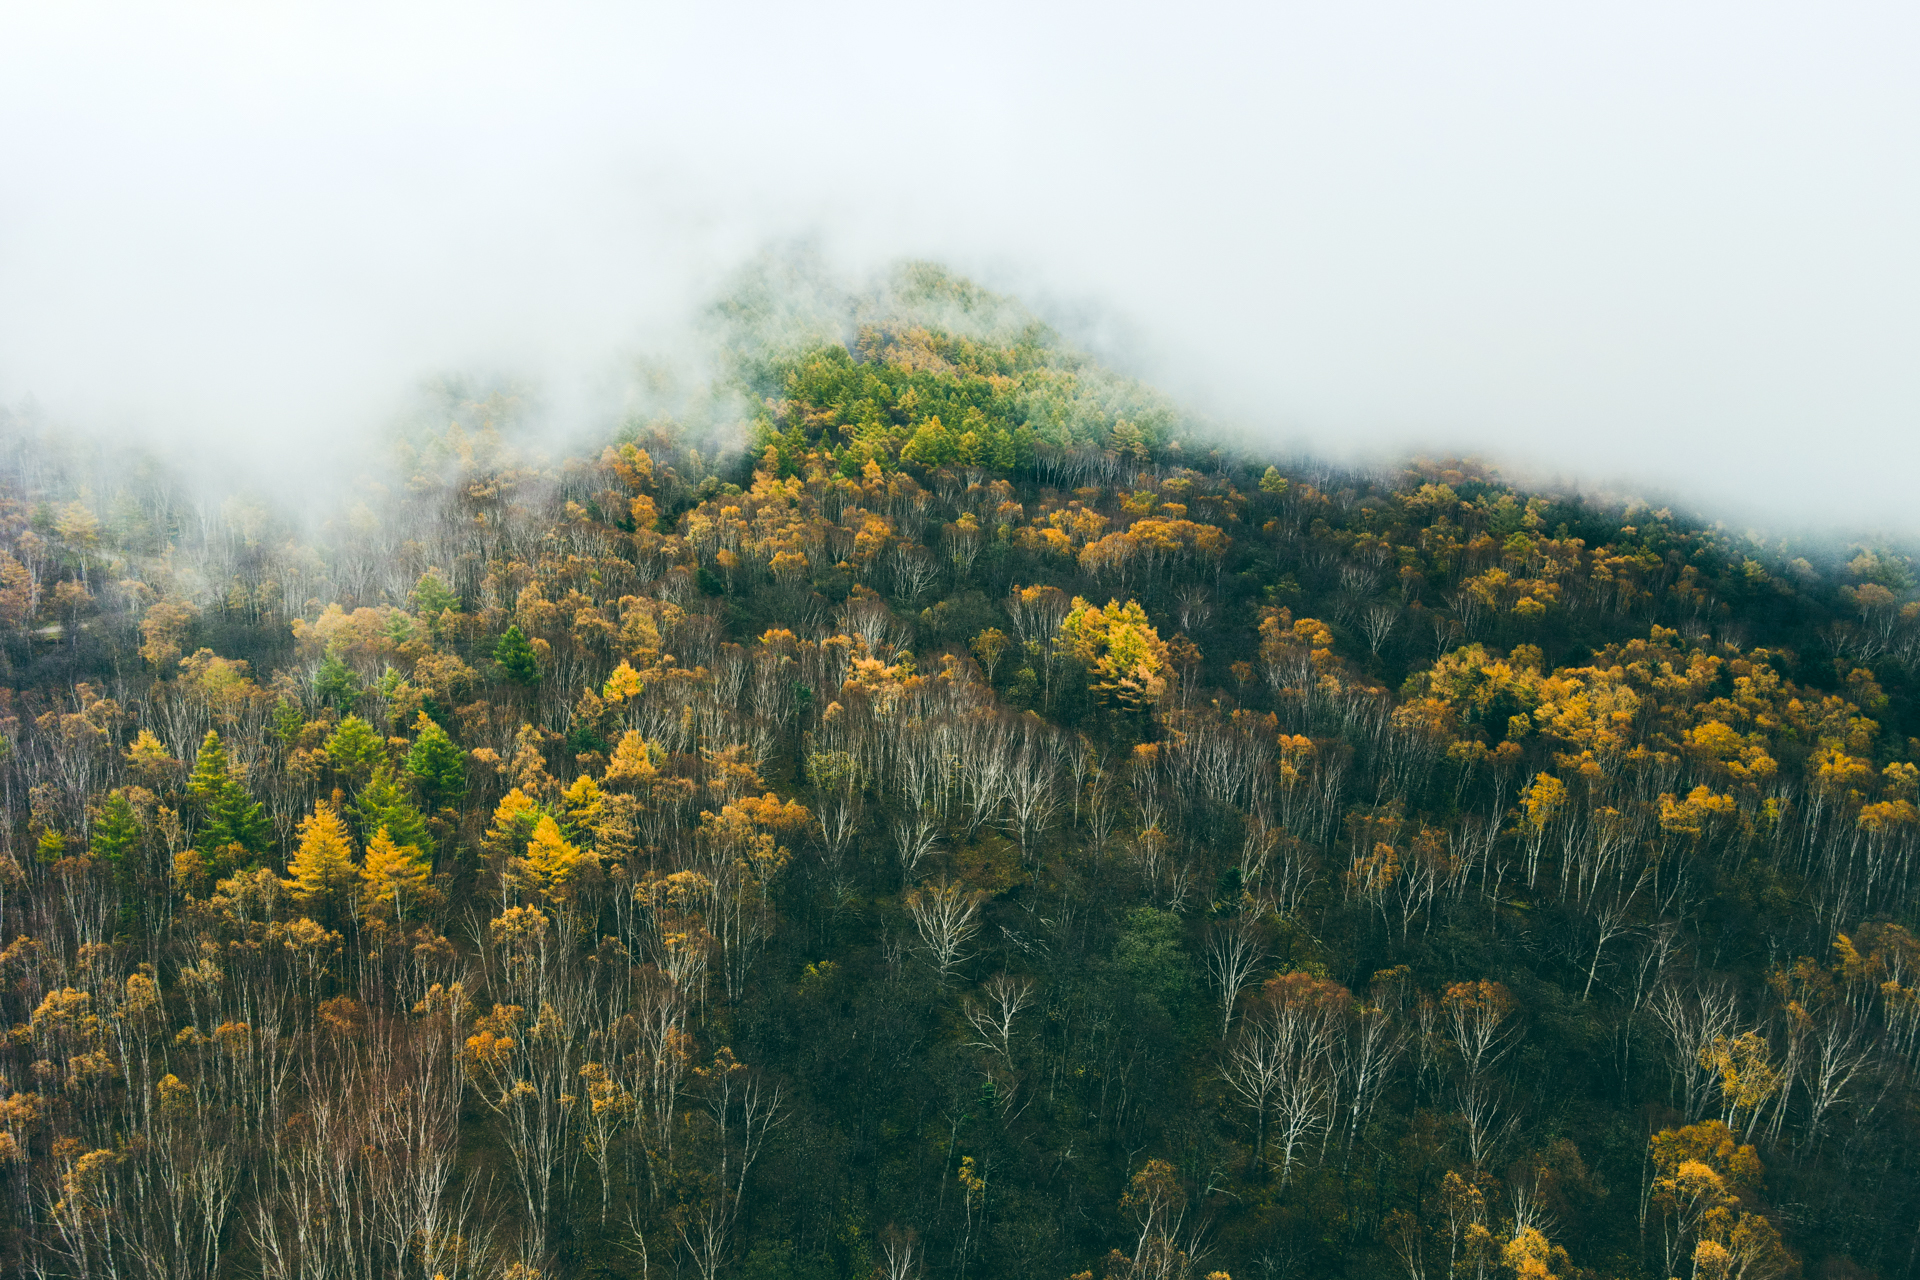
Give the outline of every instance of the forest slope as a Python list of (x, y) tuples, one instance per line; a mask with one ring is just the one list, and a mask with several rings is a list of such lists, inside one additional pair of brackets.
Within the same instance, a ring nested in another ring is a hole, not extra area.
[(0, 497), (0, 783), (7, 804), (0, 869), (0, 1170), (8, 1268), (59, 1276), (1076, 1276), (1913, 1276), (1920, 1242), (1914, 1071), (1920, 1064), (1914, 576), (1902, 555), (1860, 546), (1828, 564), (1656, 512), (1520, 491), (1466, 462), (1365, 474), (1244, 456), (1196, 433), (1166, 401), (1074, 354), (1012, 304), (923, 266), (806, 328), (748, 289), (721, 311), (730, 371), (696, 411), (633, 421), (584, 455), (552, 462), (517, 444), (511, 396), (459, 400), (320, 534), (237, 497), (217, 506), (164, 466), (12, 433)]

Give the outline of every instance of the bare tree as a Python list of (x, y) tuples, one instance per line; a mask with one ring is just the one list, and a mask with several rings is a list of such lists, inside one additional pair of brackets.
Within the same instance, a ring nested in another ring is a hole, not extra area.
[(1209, 929), (1205, 953), (1206, 966), (1220, 993), (1222, 1018), (1220, 1035), (1227, 1036), (1238, 999), (1254, 972), (1268, 956), (1265, 933), (1259, 917), (1265, 913), (1243, 908), (1229, 917), (1214, 921)]
[(1513, 1016), (1516, 1004), (1502, 983), (1483, 981), (1451, 984), (1445, 992), (1440, 1007), (1447, 1026), (1447, 1039), (1460, 1061), (1456, 1085), (1456, 1101), (1465, 1126), (1470, 1159), (1476, 1168), (1480, 1168), (1500, 1135), (1513, 1123), (1505, 1111), (1498, 1080), (1492, 1075), (1493, 1069), (1520, 1039), (1520, 1028)]
[(1010, 821), (1021, 847), (1023, 859), (1031, 865), (1034, 847), (1058, 813), (1060, 800), (1057, 783), (1057, 766), (1051, 755), (1039, 744), (1031, 741), (1008, 772), (1006, 791)]
[(1683, 1111), (1689, 1123), (1705, 1116), (1710, 1100), (1717, 1091), (1717, 1078), (1705, 1063), (1708, 1051), (1717, 1040), (1732, 1038), (1737, 1032), (1739, 1017), (1737, 999), (1725, 983), (1711, 982), (1698, 985), (1690, 992), (1682, 991), (1676, 983), (1663, 986), (1651, 1001), (1654, 1014), (1665, 1035), (1668, 1063), (1683, 1094)]
[(782, 1121), (780, 1087), (766, 1083), (724, 1048), (717, 1052), (711, 1066), (699, 1069), (709, 1130), (709, 1160), (699, 1179), (702, 1193), (683, 1203), (675, 1218), (675, 1226), (701, 1280), (713, 1280), (725, 1263), (744, 1198), (745, 1181), (770, 1131)]
[(911, 1228), (902, 1229), (890, 1223), (880, 1234), (879, 1239), (882, 1255), (881, 1280), (911, 1280), (923, 1273), (923, 1261), (918, 1234)]
[(1223, 1065), (1223, 1079), (1255, 1114), (1254, 1156), (1258, 1163), (1271, 1168), (1267, 1154), (1270, 1127), (1280, 1143), (1280, 1170), (1284, 1186), (1305, 1142), (1316, 1132), (1331, 1126), (1334, 1084), (1332, 1050), (1349, 995), (1338, 985), (1300, 972), (1269, 980), (1228, 1045)]
[(979, 929), (978, 913), (989, 895), (982, 891), (968, 891), (963, 882), (942, 879), (914, 889), (907, 896), (905, 904), (914, 921), (921, 940), (921, 948), (943, 981), (955, 967), (970, 957), (966, 948)]
[(1212, 608), (1209, 593), (1203, 584), (1191, 583), (1182, 587), (1176, 594), (1177, 612), (1181, 630), (1189, 635), (1207, 625), (1211, 618)]
[(1595, 901), (1594, 921), (1598, 936), (1582, 997), (1583, 1002), (1588, 998), (1604, 948), (1610, 940), (1633, 932), (1632, 914), (1635, 901), (1641, 890), (1651, 880), (1651, 867), (1643, 868), (1637, 881), (1628, 891), (1610, 894)]
[(921, 809), (916, 813), (902, 818), (895, 822), (894, 833), (904, 882), (911, 884), (918, 866), (937, 848), (939, 830), (936, 818), (929, 810)]
[(1399, 617), (1399, 610), (1391, 604), (1377, 603), (1367, 608), (1361, 616), (1361, 627), (1369, 642), (1371, 655), (1377, 657), (1383, 644), (1396, 628)]
[[(538, 1268), (546, 1257), (551, 1218), (556, 1198), (564, 1199), (567, 1166), (563, 1159), (569, 1147), (580, 1055), (583, 1044), (580, 982), (572, 970), (571, 938), (558, 938), (543, 914), (530, 908), (512, 908), (491, 923), (486, 954), (497, 988), (518, 1002), (500, 1006), (476, 1024), (478, 1034), (468, 1039), (465, 1052), (486, 1106), (498, 1117), (521, 1195), (525, 1229), (520, 1247), (524, 1264)], [(536, 1012), (530, 1024), (521, 1025), (529, 1007)]]
[(1116, 771), (1106, 766), (1105, 760), (1095, 762), (1085, 787), (1085, 800), (1090, 846), (1096, 850), (1103, 848), (1117, 825), (1121, 815), (1121, 807), (1118, 791)]
[[(1344, 1039), (1339, 1043), (1336, 1067), (1346, 1099), (1347, 1119), (1346, 1151), (1350, 1157), (1360, 1133), (1410, 1040), (1410, 1031), (1387, 1008), (1378, 1003), (1367, 1003), (1357, 1008), (1348, 1022)], [(1376, 978), (1374, 994), (1379, 995), (1379, 982)]]
[(939, 563), (921, 548), (904, 544), (896, 544), (893, 569), (896, 594), (910, 607), (936, 583), (940, 573)]
[(973, 1044), (998, 1055), (1011, 1066), (1011, 1039), (1015, 1018), (1031, 1001), (1033, 986), (1032, 979), (1011, 977), (1003, 972), (995, 976), (984, 985), (985, 1002), (969, 999), (965, 1006), (965, 1015), (981, 1039)]
[(1804, 1056), (1801, 1074), (1808, 1097), (1807, 1135), (1815, 1141), (1822, 1135), (1829, 1113), (1844, 1100), (1847, 1087), (1872, 1058), (1876, 1048), (1872, 1038), (1843, 1003), (1828, 1010), (1813, 1031), (1811, 1050)]

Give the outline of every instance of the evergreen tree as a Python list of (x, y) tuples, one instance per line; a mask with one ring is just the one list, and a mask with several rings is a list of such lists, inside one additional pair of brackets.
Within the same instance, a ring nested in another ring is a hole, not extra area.
[(336, 648), (329, 647), (315, 676), (315, 693), (323, 703), (339, 706), (349, 706), (360, 692), (360, 679), (341, 659)]
[(118, 886), (125, 892), (131, 891), (136, 882), (134, 853), (141, 831), (135, 811), (124, 790), (112, 791), (102, 808), (92, 828), (90, 846), (93, 855), (107, 863)]
[(506, 679), (529, 688), (540, 679), (540, 670), (537, 656), (531, 644), (516, 625), (510, 625), (495, 647), (494, 658)]
[(131, 926), (140, 915), (136, 855), (141, 829), (133, 806), (122, 789), (113, 791), (103, 806), (92, 828), (90, 846), (93, 856), (107, 863), (113, 880), (121, 895), (120, 915), (123, 927)]
[(466, 790), (466, 755), (441, 726), (422, 712), (416, 724), (418, 736), (408, 755), (406, 765), (415, 787), (428, 809), (457, 808)]
[(206, 871), (218, 877), (265, 852), (272, 828), (261, 803), (254, 801), (235, 773), (217, 731), (209, 730), (187, 783), (187, 789), (198, 810), (200, 822), (193, 842)]
[(291, 746), (298, 737), (306, 722), (300, 707), (283, 697), (276, 705), (271, 718), (272, 733), (286, 746)]
[(327, 757), (335, 769), (355, 786), (364, 784), (377, 765), (385, 759), (385, 742), (366, 721), (355, 715), (347, 715), (326, 742)]
[(431, 838), (425, 821), (389, 765), (381, 764), (351, 806), (358, 830), (370, 842), (374, 835), (384, 829), (396, 843), (422, 850), (431, 848)]
[(205, 809), (210, 809), (217, 801), (229, 780), (230, 762), (217, 731), (209, 729), (187, 780), (188, 794)]
[(438, 569), (429, 569), (417, 582), (412, 594), (412, 604), (431, 630), (438, 632), (443, 616), (448, 613), (459, 613), (461, 606), (460, 597), (449, 588), (439, 575)]
[(293, 898), (302, 908), (311, 909), (317, 904), (325, 906), (337, 905), (338, 894), (353, 880), (355, 871), (349, 834), (337, 811), (323, 802), (316, 805), (314, 813), (301, 823), (299, 847), (289, 864), (290, 877), (285, 883)]

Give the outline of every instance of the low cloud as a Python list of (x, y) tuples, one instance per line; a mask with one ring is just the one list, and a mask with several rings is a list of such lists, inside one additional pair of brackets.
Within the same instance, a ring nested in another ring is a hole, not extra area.
[(1534, 475), (1663, 491), (1749, 521), (1915, 531), (1908, 490), (1920, 457), (1920, 255), (1908, 231), (1920, 217), (1920, 85), (1908, 74), (1920, 24), (1910, 8), (1680, 5), (1392, 5), (1102, 9), (1096, 21), (1009, 4), (920, 12), (871, 4), (816, 10), (713, 6), (667, 18), (622, 7), (201, 5), (137, 13), (102, 4), (14, 11), (0, 54), (0, 400), (62, 421), (287, 474), (349, 457), (412, 405), (422, 381), (450, 371), (535, 384), (556, 430), (589, 428), (619, 412), (636, 352), (685, 353), (700, 304), (768, 244), (806, 243), (851, 279), (899, 256), (932, 257), (1024, 297), (1083, 342), (1259, 440), (1351, 458), (1402, 450), (1477, 451)]

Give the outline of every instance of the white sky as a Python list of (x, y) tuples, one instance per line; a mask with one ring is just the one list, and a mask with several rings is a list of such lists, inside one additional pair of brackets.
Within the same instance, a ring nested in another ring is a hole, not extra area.
[(1103, 325), (1138, 372), (1268, 438), (1329, 451), (1477, 450), (1554, 475), (1666, 486), (1742, 518), (1920, 530), (1920, 74), (1920, 10), (1910, 4), (1649, 3), (869, 5), (45, 4), (0, 0), (0, 401), (299, 466), (389, 418), (423, 376), (452, 367), (531, 372), (572, 405), (619, 357), (679, 324), (723, 272), (770, 239), (810, 236), (850, 265), (927, 255)]

